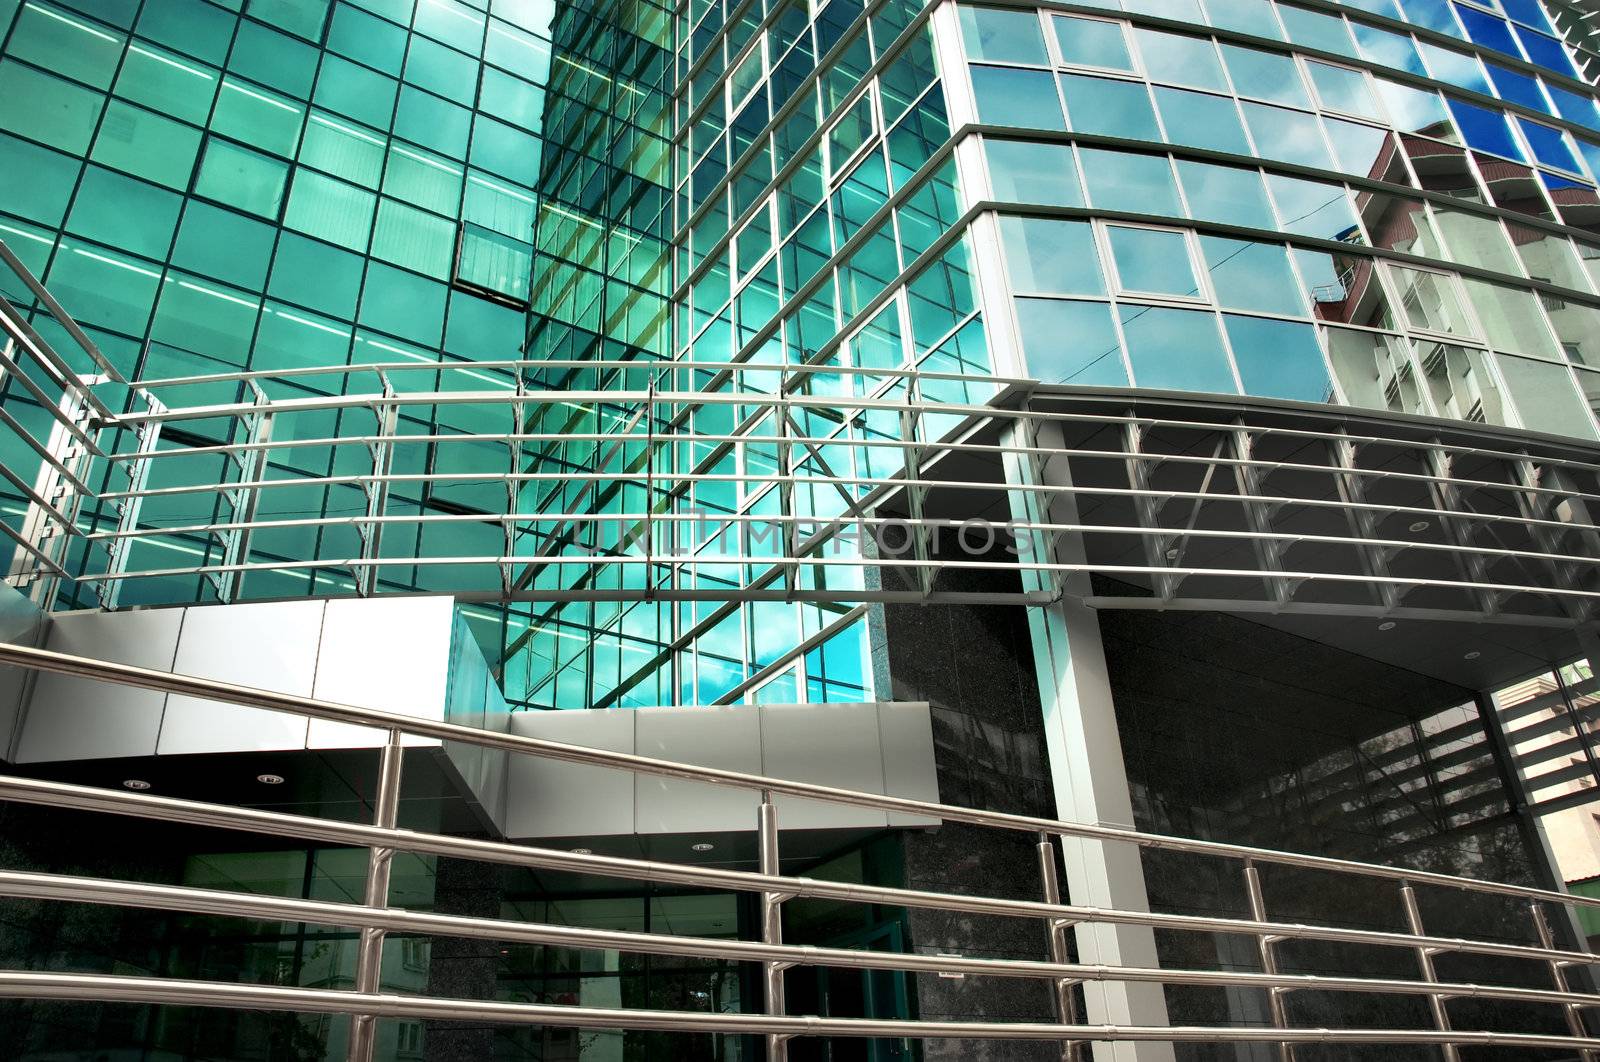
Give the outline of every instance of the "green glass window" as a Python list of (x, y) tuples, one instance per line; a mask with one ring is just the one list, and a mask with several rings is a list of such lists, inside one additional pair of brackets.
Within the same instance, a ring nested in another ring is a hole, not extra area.
[(285, 231), (280, 237), (269, 288), (271, 294), (346, 320), (354, 319), (362, 279), (363, 261), (359, 256)]
[(1098, 208), (1175, 216), (1182, 215), (1169, 161), (1165, 155), (1150, 155), (1093, 148), (1080, 148), (1079, 155), (1091, 203)]
[(1000, 220), (1001, 241), (1013, 290), (1018, 292), (1052, 294), (1105, 294), (1105, 286), (1091, 225), (1082, 221), (1003, 216)]
[(235, 16), (201, 0), (146, 0), (138, 24), (138, 35), (213, 64), (220, 64), (226, 56), (237, 20)]
[(1108, 303), (1036, 298), (1017, 298), (1016, 307), (1024, 356), (1029, 372), (1043, 382), (1088, 386), (1126, 386), (1128, 381), (1120, 345), (1111, 316), (1112, 308)]
[(172, 259), (172, 265), (259, 293), (264, 287), (277, 229), (273, 226), (200, 202), (191, 202), (185, 211)]
[(1084, 200), (1072, 148), (1068, 145), (993, 138), (984, 138), (984, 147), (994, 196), (999, 201), (1032, 204), (1082, 207)]
[(128, 48), (115, 90), (118, 95), (167, 115), (197, 124), (204, 124), (209, 116), (218, 81), (216, 72), (191, 60), (159, 52), (149, 47), (136, 44)]
[(1331, 240), (1365, 242), (1355, 213), (1344, 187), (1276, 174), (1267, 174), (1267, 181), (1271, 195), (1276, 204), (1282, 231)]
[(393, 116), (398, 85), (394, 80), (327, 53), (323, 59), (314, 97), (316, 104), (379, 129), (389, 128)]
[(962, 6), (959, 10), (966, 53), (969, 59), (1046, 65), (1048, 61), (1038, 15), (1032, 10), (1011, 10)]
[(1340, 111), (1376, 120), (1382, 120), (1377, 104), (1362, 72), (1315, 61), (1308, 60), (1306, 66), (1324, 109)]
[(317, 73), (318, 51), (310, 45), (269, 28), (250, 21), (241, 21), (236, 41), (228, 62), (229, 69), (260, 83), (301, 99), (308, 98)]
[(299, 155), (299, 162), (372, 189), (377, 189), (382, 174), (385, 152), (384, 138), (314, 111), (306, 125)]
[(1161, 137), (1145, 83), (1073, 74), (1061, 74), (1060, 79), (1062, 92), (1066, 99), (1071, 128), (1077, 131), (1149, 141), (1159, 141)]
[(212, 131), (224, 134), (260, 150), (287, 157), (293, 156), (298, 146), (304, 113), (304, 106), (262, 89), (231, 79), (224, 79), (210, 126)]
[(456, 278), (466, 284), (521, 301), (527, 300), (532, 261), (532, 247), (525, 243), (466, 222), (462, 227), (459, 258), (456, 265)]
[(78, 159), (0, 133), (0, 157), (9, 161), (0, 167), (0, 210), (51, 226), (58, 224), (66, 209), (81, 164)]
[(1290, 267), (1284, 246), (1212, 236), (1200, 236), (1201, 248), (1218, 305), (1226, 309), (1257, 311), (1302, 316), (1308, 314), (1304, 297)]
[(1066, 128), (1053, 77), (1048, 72), (984, 66), (974, 66), (970, 69), (980, 121), (991, 124), (1043, 129), (1062, 130)]
[(195, 128), (113, 99), (108, 104), (92, 153), (95, 161), (180, 190), (187, 189), (200, 144), (201, 132)]
[(269, 302), (264, 307), (253, 352), (251, 367), (258, 369), (287, 369), (339, 365), (348, 363), (352, 331), (349, 325), (286, 304)]
[(151, 333), (152, 340), (184, 351), (202, 354), (241, 368), (245, 365), (260, 307), (260, 300), (201, 277), (192, 277), (173, 272), (165, 278)]
[(462, 191), (462, 169), (459, 164), (395, 142), (390, 148), (383, 184), (384, 193), (444, 215), (454, 216), (459, 209)]
[(1138, 27), (1134, 32), (1145, 68), (1153, 79), (1184, 86), (1222, 92), (1228, 91), (1217, 56), (1216, 47), (1210, 39)]
[(447, 220), (384, 197), (380, 202), (373, 236), (371, 253), (376, 257), (442, 279), (448, 279), (456, 226)]
[(1123, 23), (1075, 16), (1054, 16), (1052, 23), (1063, 62), (1069, 65), (1097, 67), (1132, 72), (1133, 66), (1124, 35)]
[(482, 14), (458, 0), (428, 0), (417, 5), (415, 16), (415, 30), (474, 55), (480, 53), (484, 43), (485, 19)]
[(423, 37), (417, 37), (412, 41), (405, 63), (404, 78), (407, 82), (449, 99), (470, 101), (477, 91), (478, 69), (479, 64), (461, 53)]
[(1252, 153), (1241, 123), (1236, 103), (1231, 97), (1158, 86), (1154, 92), (1168, 142), (1243, 155)]
[(362, 294), (359, 322), (424, 346), (437, 346), (442, 338), (446, 288), (442, 285), (375, 261), (370, 265)]
[(1229, 314), (1224, 314), (1224, 324), (1245, 393), (1259, 396), (1322, 403), (1334, 401), (1333, 389), (1314, 327), (1309, 324)]
[(252, 16), (299, 36), (315, 41), (321, 40), (323, 24), (326, 20), (330, 0), (249, 0), (247, 11)]
[(1332, 170), (1334, 166), (1317, 117), (1302, 111), (1245, 101), (1242, 110), (1259, 155), (1264, 158), (1287, 162), (1322, 170)]
[(1205, 0), (1210, 24), (1217, 27), (1230, 29), (1259, 37), (1269, 37), (1279, 40), (1284, 39), (1270, 0)]
[(1224, 60), (1235, 89), (1239, 95), (1309, 109), (1311, 105), (1304, 83), (1293, 59), (1285, 55), (1223, 44), (1221, 48)]
[(113, 246), (160, 261), (166, 258), (182, 201), (178, 195), (123, 175), (91, 165), (86, 170), (68, 222), (68, 230), (98, 242)]
[(73, 316), (83, 325), (104, 328), (132, 336), (143, 336), (161, 279), (158, 268), (106, 248), (64, 239), (44, 281), (54, 296), (71, 307)]
[[(327, 40), (329, 48), (339, 53), (392, 75), (400, 74), (407, 43), (407, 34), (401, 27), (346, 4), (340, 4), (335, 9)], [(403, 19), (409, 21), (409, 8)]]
[(295, 176), (283, 222), (289, 227), (360, 252), (365, 252), (376, 205), (376, 198), (373, 193), (305, 169), (299, 169)]
[(0, 127), (27, 138), (80, 155), (87, 150), (104, 98), (97, 92), (8, 60), (0, 63)]
[(1186, 237), (1182, 232), (1116, 225), (1107, 226), (1108, 239), (1115, 265), (1120, 288), (1125, 291), (1193, 298), (1199, 294)]
[(1136, 385), (1141, 387), (1203, 392), (1236, 393), (1237, 389), (1213, 312), (1123, 303), (1119, 308), (1119, 316)]
[(483, 116), (479, 116), (473, 127), (470, 160), (473, 165), (531, 187), (537, 182), (542, 154), (542, 140)]
[(196, 186), (197, 193), (268, 218), (276, 219), (281, 205), (288, 168), (286, 163), (214, 137), (207, 142)]
[[(8, 53), (56, 73), (104, 89), (109, 85), (124, 44), (124, 39), (78, 18), (64, 14), (42, 4), (26, 3), (18, 14), (7, 49)], [(7, 20), (0, 17), (0, 32)]]
[(545, 103), (543, 88), (490, 67), (484, 67), (479, 100), (479, 110), (519, 127), (536, 132), (541, 128)]

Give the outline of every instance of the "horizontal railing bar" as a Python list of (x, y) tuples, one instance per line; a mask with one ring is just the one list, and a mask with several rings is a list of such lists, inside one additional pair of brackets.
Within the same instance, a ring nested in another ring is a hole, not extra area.
[(0, 997), (133, 1003), (313, 1013), (361, 1014), (384, 1018), (535, 1024), (548, 1026), (736, 1034), (933, 1039), (987, 1039), (1188, 1042), (1262, 1042), (1508, 1046), (1556, 1049), (1594, 1049), (1600, 1039), (1540, 1034), (1430, 1030), (1088, 1025), (930, 1021), (615, 1009), (429, 997), (162, 978), (0, 970)]
[[(1580, 588), (1327, 572), (1130, 565), (1086, 564), (1017, 560), (998, 561), (952, 556), (933, 559), (851, 556), (837, 557), (674, 554), (640, 554), (520, 556), (390, 557), (321, 558), (313, 560), (203, 565), (186, 567), (83, 574), (75, 577), (81, 583), (107, 583), (145, 578), (236, 572), (450, 566), (454, 565), (603, 567), (609, 565), (678, 568), (737, 566), (875, 567), (879, 568), (991, 570), (1134, 575), (1201, 576), (1301, 582), (1330, 582), (1472, 590), (1490, 590), (1587, 599), (1600, 597), (1600, 591)], [(852, 594), (871, 596), (872, 590), (841, 589), (835, 592), (838, 601), (852, 600)], [(730, 587), (730, 595), (744, 592)]]
[[(117, 367), (107, 359), (97, 346), (84, 332), (76, 320), (64, 309), (50, 292), (2, 240), (0, 240), (0, 259), (29, 289), (33, 296), (41, 302), (60, 325), (111, 380), (120, 383), (127, 382)], [(71, 368), (54, 356), (49, 363), (59, 372), (70, 375)], [(91, 395), (91, 401), (98, 405), (99, 399)]]
[[(953, 806), (930, 801), (847, 790), (818, 784), (700, 766), (510, 734), (500, 734), (451, 723), (408, 716), (19, 645), (0, 643), (0, 663), (330, 720), (543, 757), (570, 763), (611, 768), (939, 819), (1187, 852), (1363, 875), (1600, 909), (1600, 899), (1512, 884), (1478, 880), (1416, 870), (1231, 844)], [(1563, 957), (1589, 961), (1594, 957), (1586, 953), (1563, 953)]]
[(546, 945), (574, 949), (597, 949), (743, 961), (780, 961), (801, 965), (1053, 980), (1062, 978), (1203, 986), (1220, 986), (1503, 999), (1557, 1005), (1600, 1006), (1600, 997), (1584, 993), (1475, 983), (1416, 982), (1407, 980), (1136, 967), (878, 951), (635, 932), (463, 916), (187, 887), (17, 871), (0, 871), (0, 896), (304, 923), (343, 928), (381, 928), (390, 933), (453, 937)]
[[(381, 516), (356, 515), (278, 520), (247, 521), (97, 532), (82, 536), (88, 541), (137, 538), (179, 534), (203, 534), (216, 531), (297, 527), (445, 523), (506, 523), (536, 525), (543, 523), (620, 523), (634, 525), (647, 522), (715, 524), (832, 524), (915, 528), (928, 527), (956, 528), (974, 526), (971, 519), (921, 517), (836, 515), (831, 517), (781, 514), (692, 512), (634, 513), (599, 513), (590, 511), (495, 514), (412, 514)], [(1005, 530), (1080, 532), (1111, 535), (1259, 540), (1369, 546), (1579, 563), (1600, 566), (1600, 556), (1549, 553), (1457, 543), (1288, 532), (1039, 522), (1007, 520), (995, 526)]]

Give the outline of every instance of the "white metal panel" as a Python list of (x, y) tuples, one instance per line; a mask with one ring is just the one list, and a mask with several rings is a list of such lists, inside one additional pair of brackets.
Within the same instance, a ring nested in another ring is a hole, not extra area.
[[(633, 773), (559, 762), (526, 755), (514, 755), (508, 764), (506, 827), (507, 837), (530, 838), (627, 835), (635, 832)], [(623, 709), (512, 713), (509, 717), (509, 733), (630, 754), (635, 750), (635, 711)]]
[[(174, 670), (179, 673), (302, 696), (312, 695), (325, 602), (303, 601), (191, 607), (178, 641)], [(172, 694), (163, 718), (157, 752), (164, 754), (305, 749), (308, 719), (298, 715), (227, 705), (221, 702)]]
[[(895, 796), (938, 803), (939, 797), (929, 704), (922, 702), (884, 702), (876, 705), (878, 718), (886, 794)], [(892, 826), (920, 826), (937, 825), (939, 820), (933, 818), (889, 812), (888, 823)]]
[[(762, 759), (760, 713), (747, 706), (653, 708), (636, 712), (636, 747), (638, 754), (694, 765), (760, 774)], [(637, 829), (641, 834), (753, 830), (756, 825), (760, 794), (733, 788), (640, 774), (635, 783)]]
[[(89, 759), (149, 755), (155, 753), (166, 694), (117, 686), (64, 675), (41, 673), (29, 703), (18, 748), (17, 762)], [(47, 649), (165, 671), (172, 670), (184, 609), (168, 609), (122, 613), (71, 613), (54, 616), (46, 644)]]
[[(327, 602), (313, 697), (435, 720), (443, 718), (448, 671), (454, 601), (443, 596), (331, 600)], [(308, 744), (310, 748), (362, 748), (384, 744), (385, 735), (377, 729), (312, 720)], [(407, 737), (406, 745), (438, 745), (437, 741)]]
[[(884, 772), (876, 706), (872, 704), (814, 704), (810, 705), (764, 705), (757, 709), (762, 717), (763, 774), (874, 793), (884, 793)], [(781, 796), (774, 799), (780, 829), (858, 828), (887, 825), (886, 812), (824, 803)]]

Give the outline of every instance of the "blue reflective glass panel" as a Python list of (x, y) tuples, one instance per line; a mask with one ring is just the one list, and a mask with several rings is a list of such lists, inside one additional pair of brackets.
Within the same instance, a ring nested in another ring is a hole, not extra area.
[(1216, 317), (1212, 311), (1123, 304), (1118, 309), (1135, 382), (1140, 387), (1189, 391), (1238, 393), (1219, 332)]
[(1123, 23), (1070, 16), (1055, 16), (1052, 21), (1063, 62), (1069, 64), (1132, 71), (1133, 66), (1123, 33)]
[(1266, 0), (1205, 0), (1205, 5), (1210, 17), (1210, 24), (1220, 28), (1230, 29), (1256, 36), (1283, 40), (1283, 35), (1272, 4)]
[(1382, 67), (1401, 70), (1421, 76), (1426, 76), (1426, 70), (1411, 37), (1388, 31), (1364, 23), (1356, 22), (1351, 24), (1362, 57)]
[(1091, 224), (1082, 221), (1004, 216), (1000, 220), (1001, 240), (1013, 291), (1046, 294), (1105, 294), (1105, 289)]
[(1198, 292), (1185, 237), (1177, 232), (1111, 225), (1107, 230), (1121, 289), (1143, 293), (1195, 297)]
[(1249, 156), (1251, 152), (1234, 100), (1230, 97), (1158, 86), (1153, 89), (1168, 142)]
[(1084, 201), (1071, 146), (985, 137), (984, 147), (994, 194), (998, 201), (1080, 207)]
[(1513, 136), (1503, 113), (1452, 98), (1447, 98), (1447, 103), (1468, 146), (1521, 161), (1526, 161)]
[(1169, 33), (1143, 28), (1135, 28), (1135, 36), (1146, 71), (1153, 80), (1217, 91), (1228, 91), (1212, 39)]
[(1108, 303), (1034, 298), (1017, 298), (1016, 306), (1024, 356), (1030, 373), (1043, 382), (1091, 386), (1126, 386), (1128, 381), (1119, 343), (1111, 317), (1111, 307)]
[(1223, 44), (1221, 48), (1225, 63), (1236, 90), (1241, 95), (1309, 109), (1311, 102), (1296, 65), (1291, 58), (1285, 55)]
[(1457, 3), (1452, 5), (1467, 32), (1467, 37), (1474, 43), (1521, 59), (1521, 54), (1513, 39), (1508, 24), (1504, 19), (1464, 4)]
[(959, 10), (963, 38), (968, 59), (1047, 65), (1048, 61), (1038, 15), (1033, 9), (1024, 11), (993, 8), (961, 6)]
[(1180, 206), (1167, 157), (1123, 152), (1094, 148), (1081, 148), (1080, 159), (1091, 204), (1098, 208), (1181, 216)]
[(1307, 314), (1305, 299), (1290, 267), (1284, 246), (1215, 236), (1201, 236), (1201, 247), (1218, 305), (1226, 309), (1257, 311), (1303, 316)]
[(1527, 75), (1515, 72), (1492, 62), (1485, 65), (1500, 98), (1546, 113), (1552, 113), (1552, 109), (1543, 92), (1537, 79)]
[(1569, 55), (1560, 41), (1554, 38), (1520, 26), (1513, 26), (1514, 31), (1527, 54), (1529, 61), (1539, 66), (1576, 78), (1578, 74)]
[(1333, 400), (1332, 386), (1313, 325), (1294, 322), (1226, 314), (1224, 323), (1245, 393), (1258, 396), (1313, 402), (1329, 402)]
[(1465, 53), (1437, 46), (1424, 41), (1418, 44), (1434, 79), (1445, 83), (1488, 95), (1493, 95), (1481, 65), (1476, 57)]
[(1539, 163), (1572, 172), (1581, 173), (1582, 169), (1573, 153), (1568, 141), (1561, 130), (1535, 122), (1519, 116), (1517, 120), (1535, 158)]
[(1077, 131), (1156, 142), (1160, 137), (1145, 83), (1065, 73), (1060, 78), (1063, 95), (1066, 99), (1071, 128)]
[(1191, 216), (1198, 220), (1269, 229), (1276, 229), (1276, 220), (1269, 205), (1260, 171), (1188, 160), (1181, 160), (1177, 163), (1179, 176), (1188, 202)]
[(984, 123), (1040, 129), (1064, 130), (1066, 126), (1056, 92), (1052, 75), (1044, 71), (972, 65), (971, 71), (979, 118)]
[(1259, 155), (1264, 158), (1293, 163), (1321, 170), (1333, 169), (1333, 165), (1316, 116), (1305, 112), (1245, 101), (1241, 106)]

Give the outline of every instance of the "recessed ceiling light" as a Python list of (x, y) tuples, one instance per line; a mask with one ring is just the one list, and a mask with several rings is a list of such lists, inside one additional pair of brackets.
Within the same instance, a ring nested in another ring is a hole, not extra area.
[(699, 842), (691, 845), (692, 851), (700, 853), (709, 852), (715, 849), (715, 844), (708, 842)]
[(1378, 626), (1378, 630), (1381, 631), (1386, 632), (1394, 629), (1397, 625), (1395, 621), (1382, 621)]
[(139, 779), (126, 779), (121, 783), (125, 788), (136, 791), (145, 791), (152, 788), (151, 782)]
[(1466, 653), (1464, 658), (1468, 660), (1473, 660), (1478, 659), (1481, 655), (1480, 651), (1473, 650)]
[(578, 847), (570, 850), (572, 854), (587, 855), (592, 854), (592, 849), (583, 847)]
[(286, 781), (282, 776), (270, 773), (265, 773), (256, 776), (256, 780), (262, 784), (271, 785), (280, 785)]
[(1430, 521), (1424, 520), (1419, 520), (1409, 525), (1409, 530), (1414, 533), (1425, 531), (1430, 527)]

